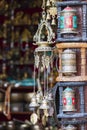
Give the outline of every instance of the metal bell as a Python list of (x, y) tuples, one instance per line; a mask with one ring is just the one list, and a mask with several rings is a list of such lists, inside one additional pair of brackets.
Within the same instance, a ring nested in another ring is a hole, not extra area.
[(55, 17), (52, 17), (52, 21), (51, 25), (56, 25)]
[(42, 100), (43, 96), (41, 92), (37, 92), (36, 96), (36, 100), (38, 104), (40, 104)]
[(31, 100), (31, 103), (29, 105), (30, 108), (34, 108), (39, 106), (39, 105), (36, 100), (36, 97), (34, 95)]
[(72, 89), (68, 87), (63, 91), (63, 111), (65, 112), (69, 112), (73, 111), (71, 112), (76, 111), (75, 106), (76, 105), (75, 98), (75, 91)]
[(42, 101), (41, 106), (40, 105), (39, 109), (44, 109), (42, 110), (49, 109), (50, 108), (48, 102), (46, 98), (45, 97)]
[(47, 7), (51, 6), (50, 1), (51, 0), (47, 0), (46, 6), (49, 6)]
[(77, 19), (77, 11), (74, 9), (68, 6), (64, 9), (64, 10), (60, 12), (60, 33), (63, 34), (68, 34), (66, 33), (73, 34), (77, 34), (78, 33), (77, 30), (78, 26), (77, 21), (78, 17)]
[(49, 20), (51, 19), (49, 11), (47, 11), (47, 15), (46, 19)]
[(49, 101), (53, 101), (54, 100), (53, 97), (52, 93), (48, 93), (47, 100)]
[(63, 130), (77, 130), (77, 128), (72, 125), (68, 125), (66, 128), (65, 126)]

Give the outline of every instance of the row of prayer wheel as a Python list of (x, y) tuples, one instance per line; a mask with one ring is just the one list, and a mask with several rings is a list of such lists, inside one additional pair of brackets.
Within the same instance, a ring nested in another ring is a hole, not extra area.
[[(77, 12), (76, 10), (68, 6), (64, 8), (60, 13), (60, 33), (63, 34), (73, 34), (78, 33), (77, 28), (78, 30), (78, 26), (77, 22), (78, 24), (78, 19)], [(76, 53), (73, 51), (69, 49), (67, 49), (63, 51), (62, 55), (61, 59), (62, 57), (62, 73), (65, 75), (73, 75), (71, 74), (76, 73)]]
[[(71, 7), (68, 6), (64, 8), (60, 13), (60, 33), (61, 35), (66, 34), (74, 34), (74, 35), (78, 33), (78, 19), (77, 10)], [(76, 59), (76, 51), (72, 50), (74, 49), (67, 48), (63, 48), (62, 51), (60, 59), (61, 57), (61, 70), (63, 75), (66, 76), (71, 76), (77, 72), (77, 69), (76, 64), (77, 66)], [(72, 88), (68, 87), (66, 87), (63, 92), (62, 101), (63, 107), (62, 111), (65, 112), (75, 112), (76, 110), (76, 103), (75, 92)], [(71, 125), (66, 125), (68, 126), (64, 126), (63, 130), (77, 130), (77, 128), (75, 126)], [(72, 47), (72, 42), (71, 45)], [(66, 44), (65, 42), (64, 44)]]

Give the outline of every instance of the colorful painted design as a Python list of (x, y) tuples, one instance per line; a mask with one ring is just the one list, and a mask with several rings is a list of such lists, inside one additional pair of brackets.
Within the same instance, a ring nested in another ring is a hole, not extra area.
[(61, 16), (60, 19), (60, 29), (69, 28), (75, 28), (76, 30), (77, 26), (77, 16), (65, 16), (67, 17)]
[(63, 29), (64, 27), (64, 16), (61, 16), (60, 19), (60, 28)]
[(65, 18), (65, 28), (72, 28), (73, 24), (72, 23), (72, 16), (68, 16), (66, 17)]
[(75, 105), (75, 98), (72, 98), (72, 104)]
[(73, 97), (66, 97), (68, 98), (63, 98), (63, 105), (75, 105), (75, 98)]
[(77, 28), (77, 16), (73, 16), (73, 28)]
[(66, 105), (67, 103), (66, 98), (63, 98), (63, 104)]

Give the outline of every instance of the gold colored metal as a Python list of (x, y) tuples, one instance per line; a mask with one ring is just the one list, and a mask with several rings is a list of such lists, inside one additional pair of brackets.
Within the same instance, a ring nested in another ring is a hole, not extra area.
[(30, 120), (34, 126), (37, 122), (38, 120), (38, 115), (34, 112), (30, 117)]
[(43, 126), (46, 126), (46, 116), (44, 114), (42, 117), (42, 122)]
[(49, 12), (51, 13), (49, 14), (55, 17), (56, 14), (57, 16), (57, 7), (53, 6), (55, 7), (50, 7)]
[(50, 25), (47, 21), (46, 18), (46, 14), (44, 10), (42, 14), (42, 19), (40, 25), (39, 23), (38, 29), (36, 33), (33, 38), (33, 40), (37, 43), (32, 43), (35, 45), (44, 46), (42, 45), (47, 46), (48, 46), (48, 45), (53, 43), (53, 41), (52, 41), (55, 36), (55, 34), (54, 34)]

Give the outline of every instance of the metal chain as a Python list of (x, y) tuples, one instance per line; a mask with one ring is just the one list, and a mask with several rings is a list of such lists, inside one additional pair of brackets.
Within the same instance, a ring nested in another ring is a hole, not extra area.
[(43, 0), (42, 6), (43, 12), (45, 9), (45, 0)]

